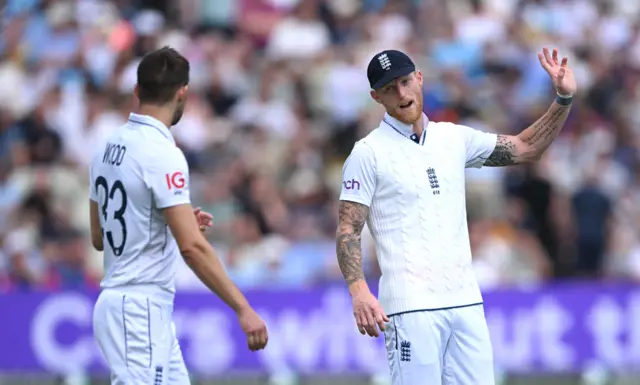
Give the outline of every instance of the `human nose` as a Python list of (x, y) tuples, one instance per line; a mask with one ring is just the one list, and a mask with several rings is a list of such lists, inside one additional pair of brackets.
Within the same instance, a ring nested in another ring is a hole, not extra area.
[(409, 93), (407, 87), (401, 84), (397, 84), (396, 86), (397, 96), (401, 99), (399, 100), (404, 100), (408, 97)]

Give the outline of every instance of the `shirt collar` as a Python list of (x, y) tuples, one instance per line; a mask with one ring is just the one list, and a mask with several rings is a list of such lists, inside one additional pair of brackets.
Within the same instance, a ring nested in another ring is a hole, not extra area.
[(404, 123), (396, 119), (387, 113), (385, 113), (383, 120), (384, 124), (385, 123), (397, 132), (418, 144), (423, 145), (425, 140), (427, 128), (429, 120), (426, 114), (422, 113), (424, 126), (422, 134), (418, 141), (417, 135), (413, 131), (412, 125)]
[(172, 143), (175, 144), (175, 141), (168, 127), (158, 120), (148, 115), (143, 115), (134, 113), (130, 113), (129, 117), (129, 121), (136, 124), (149, 127), (154, 129), (160, 133)]

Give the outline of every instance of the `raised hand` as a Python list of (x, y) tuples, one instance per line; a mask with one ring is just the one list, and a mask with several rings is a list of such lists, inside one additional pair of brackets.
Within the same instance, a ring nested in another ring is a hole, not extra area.
[(562, 96), (573, 96), (577, 90), (577, 84), (573, 72), (568, 66), (568, 58), (564, 56), (561, 62), (558, 59), (558, 50), (554, 48), (551, 55), (549, 52), (548, 48), (543, 48), (543, 51), (538, 53), (538, 57), (541, 65), (550, 76), (557, 93)]
[(202, 211), (200, 207), (199, 207), (195, 209), (194, 210), (194, 215), (195, 215), (199, 225), (200, 231), (205, 232), (207, 228), (211, 227), (213, 223), (212, 221), (213, 217), (212, 214)]

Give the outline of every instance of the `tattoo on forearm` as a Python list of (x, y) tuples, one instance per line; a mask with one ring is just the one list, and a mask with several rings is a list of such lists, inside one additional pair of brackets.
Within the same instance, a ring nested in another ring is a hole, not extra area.
[(339, 222), (337, 232), (336, 245), (336, 249), (339, 266), (348, 285), (364, 278), (362, 262), (361, 235), (369, 210), (367, 206), (353, 202), (344, 201), (340, 201), (339, 206)]
[(522, 132), (517, 137), (525, 146), (519, 146), (524, 148), (518, 148), (515, 141), (516, 137), (501, 135), (498, 135), (496, 146), (490, 157), (486, 160), (484, 165), (490, 167), (496, 167), (512, 165), (532, 160), (538, 157), (550, 146), (552, 142), (559, 134), (562, 128), (570, 110), (570, 106), (561, 106), (555, 103), (544, 115), (533, 124)]
[(570, 107), (571, 106), (562, 106), (556, 105), (551, 109), (540, 119), (520, 134), (520, 137), (523, 142), (533, 147), (534, 150), (544, 151), (558, 135), (567, 117)]

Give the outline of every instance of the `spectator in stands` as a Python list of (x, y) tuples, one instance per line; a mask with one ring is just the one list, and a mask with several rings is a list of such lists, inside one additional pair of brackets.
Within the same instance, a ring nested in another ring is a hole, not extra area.
[[(209, 235), (241, 285), (286, 285), (300, 287), (333, 280), (336, 267), (331, 264), (335, 208), (340, 168), (354, 143), (378, 122), (382, 111), (369, 98), (364, 68), (372, 53), (391, 47), (408, 51), (425, 73), (425, 111), (431, 120), (447, 120), (498, 133), (516, 132), (546, 105), (550, 91), (534, 54), (551, 39), (569, 52), (582, 88), (567, 127), (536, 167), (510, 171), (485, 169), (468, 171), (468, 209), (475, 263), (485, 287), (543, 281), (552, 270), (556, 276), (588, 275), (639, 278), (638, 183), (640, 53), (639, 3), (619, 0), (600, 3), (578, 0), (537, 0), (517, 1), (483, 0), (432, 1), (366, 0), (231, 0), (155, 1), (79, 1), (9, 0), (1, 15), (0, 62), (0, 286), (10, 283), (14, 289), (74, 287), (91, 284), (101, 275), (101, 254), (92, 250), (87, 238), (87, 151), (123, 122), (136, 103), (131, 96), (138, 60), (147, 50), (170, 43), (192, 62), (191, 99), (183, 119), (173, 132), (190, 165), (193, 203), (215, 213), (217, 230)], [(198, 289), (187, 269), (177, 284)], [(374, 250), (368, 250), (368, 267), (375, 275)]]
[(608, 243), (612, 206), (610, 199), (599, 187), (600, 169), (594, 169), (588, 176), (583, 187), (576, 191), (572, 199), (572, 204), (575, 227), (576, 260), (576, 273), (582, 276), (597, 277), (602, 273), (604, 258), (608, 250)]

